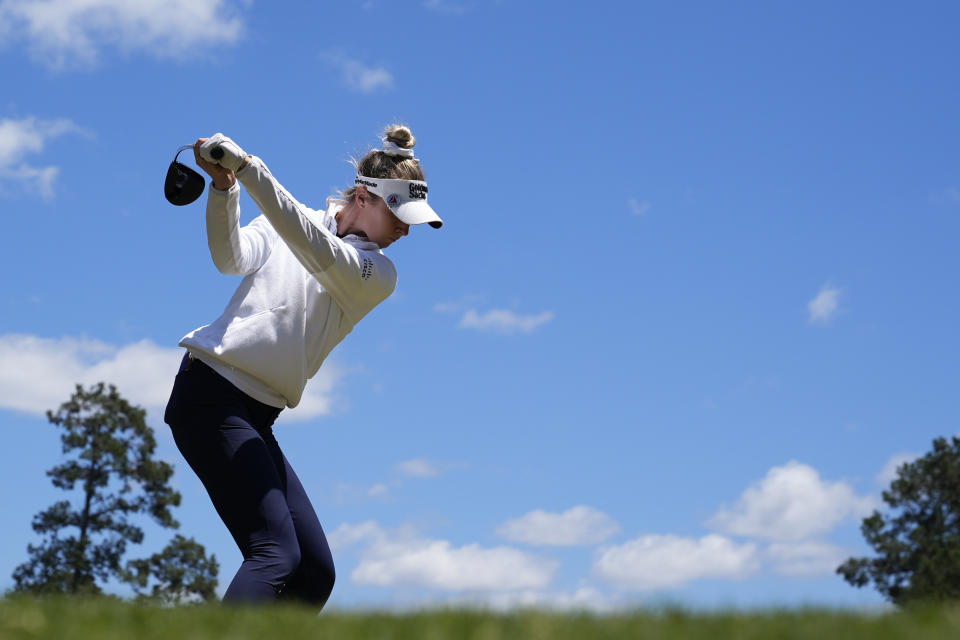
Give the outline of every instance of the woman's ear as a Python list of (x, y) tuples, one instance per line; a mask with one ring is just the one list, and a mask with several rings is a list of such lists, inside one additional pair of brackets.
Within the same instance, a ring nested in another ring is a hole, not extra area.
[(356, 189), (354, 198), (357, 206), (361, 207), (365, 207), (368, 202), (369, 204), (370, 197), (368, 192), (365, 186), (359, 185)]

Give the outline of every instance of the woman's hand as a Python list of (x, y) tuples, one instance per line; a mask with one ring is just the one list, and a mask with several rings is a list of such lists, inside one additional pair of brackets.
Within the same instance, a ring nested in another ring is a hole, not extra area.
[(195, 162), (212, 178), (214, 188), (220, 190), (226, 190), (233, 186), (236, 182), (236, 176), (234, 172), (217, 164), (212, 163), (202, 159), (199, 153), (199, 148), (209, 138), (199, 138), (194, 145)]

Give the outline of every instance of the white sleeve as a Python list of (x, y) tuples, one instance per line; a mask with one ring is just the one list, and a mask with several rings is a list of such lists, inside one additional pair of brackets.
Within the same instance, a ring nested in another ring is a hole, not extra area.
[(243, 228), (239, 226), (240, 209), (239, 204), (239, 185), (235, 184), (223, 192), (210, 186), (206, 212), (206, 223), (208, 244), (214, 263), (220, 272), (231, 275), (247, 275), (259, 269), (266, 261), (277, 238), (276, 232), (262, 215)]
[(360, 250), (342, 240), (323, 226), (314, 224), (305, 213), (305, 207), (277, 182), (261, 159), (253, 155), (245, 167), (236, 176), (281, 238), (309, 273), (318, 280), (335, 299), (346, 314), (355, 322), (392, 293), (396, 284), (396, 272), (391, 261), (380, 252)]

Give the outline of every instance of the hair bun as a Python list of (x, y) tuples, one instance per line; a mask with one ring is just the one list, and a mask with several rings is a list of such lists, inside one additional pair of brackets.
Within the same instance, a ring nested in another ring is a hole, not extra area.
[(385, 131), (384, 135), (386, 140), (392, 142), (401, 148), (408, 149), (412, 149), (416, 143), (416, 139), (413, 135), (410, 129), (405, 125), (390, 125)]

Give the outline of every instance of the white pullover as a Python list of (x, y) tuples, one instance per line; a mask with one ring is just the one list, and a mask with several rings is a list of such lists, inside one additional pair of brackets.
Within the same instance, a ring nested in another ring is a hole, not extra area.
[(315, 211), (298, 202), (275, 179), (260, 158), (252, 157), (236, 176), (263, 213), (241, 229), (238, 184), (223, 192), (210, 186), (206, 214), (208, 242), (213, 261), (221, 273), (245, 276), (221, 316), (211, 324), (195, 329), (178, 343), (256, 400), (280, 408), (298, 405), (307, 380), (316, 374), (328, 353), (351, 331), (355, 324), (394, 291), (397, 275), (393, 264), (372, 241), (353, 235), (338, 239), (335, 215), (346, 203), (328, 199), (326, 211)]

